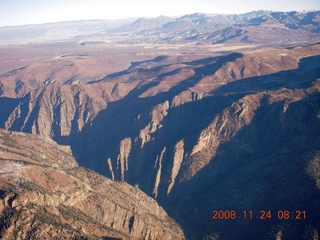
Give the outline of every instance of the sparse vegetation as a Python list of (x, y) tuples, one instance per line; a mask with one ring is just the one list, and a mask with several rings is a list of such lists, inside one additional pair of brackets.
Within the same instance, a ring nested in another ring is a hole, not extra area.
[(6, 132), (2, 133), (3, 138), (4, 140), (3, 142), (5, 146), (16, 148), (20, 148), (19, 147), (15, 139), (8, 133), (4, 133)]
[(71, 206), (66, 206), (61, 204), (57, 207), (59, 211), (66, 220), (80, 221), (88, 223), (93, 223), (96, 221), (84, 213), (80, 210), (76, 208)]
[(36, 212), (34, 216), (34, 220), (38, 222), (43, 224), (43, 223), (51, 225), (58, 229), (61, 228), (65, 229), (69, 229), (69, 230), (73, 229), (70, 225), (64, 224), (62, 224), (58, 216), (48, 211), (45, 207), (41, 206), (37, 206), (37, 208)]
[(49, 194), (47, 195), (51, 195), (53, 194), (49, 191), (38, 185), (33, 182), (29, 181), (25, 181), (21, 183), (20, 186), (21, 189), (27, 192), (29, 191), (32, 192), (38, 192), (44, 195)]
[(11, 225), (17, 218), (18, 220), (19, 212), (15, 208), (7, 207), (2, 213), (0, 220), (0, 237), (2, 237), (4, 233)]

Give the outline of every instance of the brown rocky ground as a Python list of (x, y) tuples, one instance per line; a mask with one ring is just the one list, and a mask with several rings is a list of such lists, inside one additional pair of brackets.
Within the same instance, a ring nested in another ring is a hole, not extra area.
[(1, 239), (138, 239), (184, 239), (184, 235), (179, 227), (154, 200), (150, 198), (138, 189), (122, 182), (114, 182), (98, 174), (78, 166), (68, 147), (60, 146), (49, 139), (45, 140), (33, 135), (0, 130), (0, 159), (1, 163), (0, 178), (1, 198), (0, 205)]
[[(261, 222), (212, 222), (211, 209), (235, 209), (241, 212), (245, 209), (261, 210), (265, 208), (275, 212), (288, 207), (294, 211), (299, 208), (312, 212), (316, 207), (318, 191), (315, 187), (318, 181), (318, 170), (308, 166), (317, 166), (317, 154), (319, 143), (319, 122), (317, 117), (319, 112), (319, 44), (306, 47), (289, 49), (268, 48), (257, 50), (247, 50), (240, 53), (205, 55), (184, 55), (160, 56), (150, 60), (132, 63), (130, 67), (122, 71), (108, 75), (98, 80), (78, 82), (67, 86), (64, 81), (54, 82), (48, 85), (17, 91), (22, 97), (15, 99), (4, 97), (9, 92), (14, 92), (13, 87), (4, 88), (1, 107), (3, 127), (13, 130), (30, 132), (46, 138), (51, 137), (59, 142), (70, 146), (78, 162), (115, 180), (126, 181), (133, 185), (138, 185), (143, 191), (157, 199), (189, 232), (190, 237), (219, 236), (225, 239), (282, 234), (284, 239), (294, 235), (304, 237), (312, 231), (317, 231), (317, 217), (311, 213), (309, 220), (299, 225), (293, 221), (294, 229), (277, 221)], [(235, 229), (235, 235), (230, 234), (227, 230), (230, 225)], [(28, 86), (30, 71), (25, 71)], [(304, 195), (309, 196), (305, 201), (298, 200)], [(277, 187), (273, 187), (275, 182), (284, 182)], [(21, 77), (24, 72), (23, 68), (17, 76)], [(286, 204), (286, 199), (296, 199)], [(40, 85), (46, 78), (39, 78)], [(257, 231), (248, 231), (256, 226)], [(4, 75), (3, 82), (9, 82)], [(10, 78), (16, 79), (14, 72)], [(303, 228), (312, 229), (306, 232)], [(261, 172), (258, 176), (253, 172)], [(292, 188), (291, 181), (296, 187)]]

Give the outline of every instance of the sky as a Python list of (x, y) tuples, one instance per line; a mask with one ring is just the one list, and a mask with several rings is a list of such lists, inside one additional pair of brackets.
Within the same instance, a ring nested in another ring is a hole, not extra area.
[(23, 25), (75, 20), (94, 19), (106, 19), (110, 20), (139, 17), (156, 17), (161, 15), (170, 16), (178, 16), (195, 13), (217, 13), (224, 14), (243, 13), (258, 10), (287, 11), (320, 10), (320, 0), (225, 0), (0, 0), (0, 27), (5, 26)]

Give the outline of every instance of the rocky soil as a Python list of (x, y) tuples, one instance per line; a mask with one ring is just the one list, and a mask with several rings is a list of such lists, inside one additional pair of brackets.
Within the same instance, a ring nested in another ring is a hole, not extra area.
[(150, 198), (139, 189), (123, 182), (114, 182), (96, 173), (78, 166), (71, 154), (70, 148), (58, 145), (50, 139), (43, 140), (37, 136), (23, 133), (12, 132), (0, 130), (0, 159), (1, 163), (0, 178), (0, 189), (1, 196), (0, 207), (1, 239), (138, 239), (184, 239), (184, 234), (180, 228), (154, 200)]
[[(70, 85), (50, 84), (31, 91), (16, 99), (2, 97), (2, 110), (1, 123), (3, 128), (37, 134), (44, 138), (50, 137), (62, 144), (70, 146), (73, 154), (80, 164), (118, 181), (124, 181), (136, 186), (155, 199), (190, 232), (189, 237), (219, 236), (225, 239), (235, 238), (227, 230), (230, 222), (218, 222), (211, 219), (213, 209), (234, 209), (241, 213), (248, 208), (258, 212), (264, 209), (275, 211), (289, 208), (292, 212), (302, 208), (310, 212), (308, 221), (304, 222), (294, 231), (273, 219), (264, 224), (258, 222), (263, 228), (251, 233), (259, 237), (282, 232), (284, 237), (291, 234), (305, 235), (304, 228), (317, 229), (316, 215), (311, 214), (316, 208), (317, 198), (318, 170), (309, 166), (316, 166), (319, 147), (319, 86), (319, 45), (284, 50), (272, 49), (230, 54), (202, 59), (197, 56), (193, 59), (180, 57), (159, 57), (149, 61), (137, 62), (125, 71), (109, 75), (99, 81)], [(237, 235), (246, 238), (252, 225), (240, 220), (232, 223)], [(127, 224), (133, 215), (128, 213), (123, 215)], [(104, 221), (110, 227), (113, 220)], [(67, 174), (84, 171), (80, 169)], [(139, 230), (143, 235), (148, 230)]]

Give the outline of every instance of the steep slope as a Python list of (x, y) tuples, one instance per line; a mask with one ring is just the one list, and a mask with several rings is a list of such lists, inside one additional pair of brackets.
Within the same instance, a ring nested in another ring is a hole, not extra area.
[[(306, 236), (313, 231), (319, 231), (319, 201), (320, 191), (316, 184), (319, 167), (313, 170), (313, 181), (309, 175), (310, 166), (315, 164), (320, 145), (319, 105), (319, 79), (317, 85), (308, 89), (296, 90), (289, 90), (285, 88), (275, 91), (249, 94), (232, 103), (215, 117), (205, 129), (197, 136), (196, 144), (182, 150), (185, 154), (173, 188), (166, 204), (174, 209), (182, 219), (198, 233), (213, 235), (219, 236), (223, 239), (239, 239), (262, 238), (269, 235), (272, 239), (281, 232), (282, 239), (304, 238), (313, 239)], [(308, 217), (302, 221), (298, 219), (291, 219), (287, 221), (278, 218), (278, 211), (287, 210), (294, 214), (290, 217), (295, 218), (294, 213), (301, 208), (308, 213)], [(214, 216), (212, 210), (222, 211), (229, 210), (235, 210), (240, 218), (234, 221), (225, 219), (208, 220)], [(265, 221), (260, 219), (261, 211), (272, 211), (272, 219)], [(252, 221), (245, 219), (242, 213), (250, 210), (254, 213)], [(191, 141), (189, 137), (183, 139), (186, 146)], [(185, 213), (185, 208), (179, 208), (183, 204), (191, 210)], [(207, 219), (207, 226), (198, 223)]]
[[(169, 81), (172, 85), (155, 93), (155, 89), (158, 83), (150, 83), (132, 91), (125, 97), (116, 102), (110, 104), (110, 108), (100, 112), (90, 126), (85, 126), (82, 132), (71, 137), (74, 141), (72, 146), (75, 154), (82, 163), (105, 174), (113, 179), (124, 180), (132, 184), (138, 184), (140, 188), (155, 198), (177, 216), (181, 222), (195, 231), (198, 239), (215, 233), (225, 239), (233, 239), (237, 237), (229, 234), (230, 220), (223, 223), (212, 222), (211, 210), (236, 209), (239, 213), (249, 208), (259, 213), (260, 210), (270, 209), (276, 217), (277, 211), (288, 209), (292, 211), (303, 209), (308, 212), (308, 219), (304, 221), (293, 221), (294, 230), (284, 223), (275, 219), (266, 223), (253, 221), (249, 224), (246, 220), (240, 220), (232, 225), (236, 234), (242, 238), (260, 238), (269, 234), (275, 235), (283, 231), (283, 239), (290, 239), (291, 235), (303, 236), (307, 233), (303, 229), (317, 229), (319, 222), (316, 214), (319, 196), (319, 191), (311, 180), (306, 170), (312, 158), (319, 150), (320, 142), (319, 107), (319, 56), (301, 59), (297, 58), (302, 52), (295, 56), (281, 55), (278, 51), (275, 58), (255, 58), (251, 55), (233, 55), (209, 60), (202, 68), (200, 62), (193, 62), (194, 74), (183, 81), (174, 83)], [(98, 162), (84, 161), (92, 155)], [(278, 71), (276, 66), (284, 68), (291, 70)], [(257, 231), (248, 231), (255, 226)], [(240, 72), (244, 67), (242, 80)], [(252, 59), (244, 62), (243, 58)], [(277, 181), (284, 184), (277, 186)], [(269, 66), (265, 62), (273, 62)], [(172, 74), (172, 80), (177, 78)], [(257, 77), (259, 71), (262, 76)], [(207, 85), (203, 85), (204, 79)]]
[[(319, 86), (320, 48), (318, 44), (294, 49), (263, 49), (237, 53), (230, 53), (207, 57), (183, 55), (161, 56), (144, 62), (135, 62), (126, 70), (109, 75), (100, 80), (73, 85), (55, 85), (43, 86), (30, 92), (21, 99), (0, 98), (1, 126), (12, 130), (31, 132), (46, 137), (50, 136), (60, 143), (70, 145), (73, 153), (79, 163), (103, 174), (114, 180), (124, 181), (137, 186), (164, 206), (190, 233), (190, 238), (219, 237), (225, 239), (245, 239), (281, 236), (285, 240), (294, 235), (302, 238), (319, 232), (319, 217), (315, 214), (319, 209), (318, 169), (319, 141)], [(241, 213), (252, 210), (257, 215), (262, 210), (272, 211), (273, 218), (266, 221), (244, 219), (213, 221), (212, 211), (229, 209)], [(294, 219), (287, 221), (277, 219), (278, 211), (289, 209), (293, 213), (301, 209), (309, 216), (301, 221)], [(230, 225), (235, 232), (230, 233)]]
[[(272, 50), (272, 49), (257, 51), (243, 55), (239, 54), (234, 54), (227, 57), (211, 57), (204, 59), (197, 57), (193, 59), (188, 56), (166, 57), (158, 57), (152, 60), (133, 64), (128, 70), (109, 75), (101, 80), (66, 86), (64, 82), (54, 82), (45, 86), (47, 76), (39, 77), (39, 84), (30, 89), (21, 90), (21, 98), (11, 98), (15, 96), (19, 97), (20, 93), (11, 95), (10, 92), (16, 92), (18, 86), (8, 83), (12, 81), (4, 77), (2, 86), (3, 92), (0, 108), (1, 112), (0, 121), (0, 126), (8, 129), (33, 133), (51, 137), (55, 139), (71, 135), (82, 130), (84, 125), (90, 125), (100, 111), (106, 108), (111, 103), (117, 102), (117, 108), (121, 108), (122, 101), (118, 101), (124, 97), (128, 98), (132, 95), (143, 98), (155, 96), (160, 93), (166, 93), (170, 98), (177, 96), (174, 101), (180, 101), (178, 95), (191, 95), (190, 90), (198, 98), (209, 95), (215, 88), (230, 82), (249, 77), (274, 73), (282, 70), (293, 69), (297, 67), (301, 57), (315, 54), (319, 47), (315, 46), (301, 49), (285, 50)], [(25, 79), (20, 81), (22, 86), (27, 85), (31, 69), (21, 69), (22, 72), (11, 79), (19, 79), (20, 74)], [(173, 92), (167, 92), (172, 88)], [(185, 96), (181, 98), (190, 98)], [(165, 95), (162, 95), (163, 100)]]
[(0, 178), (1, 193), (0, 214), (1, 239), (22, 239), (47, 238), (54, 239), (58, 238), (69, 239), (184, 239), (184, 235), (176, 223), (171, 220), (165, 212), (155, 201), (148, 197), (138, 189), (125, 183), (114, 182), (86, 169), (78, 167), (68, 147), (59, 146), (51, 140), (42, 140), (37, 136), (0, 130), (0, 159), (1, 163)]

